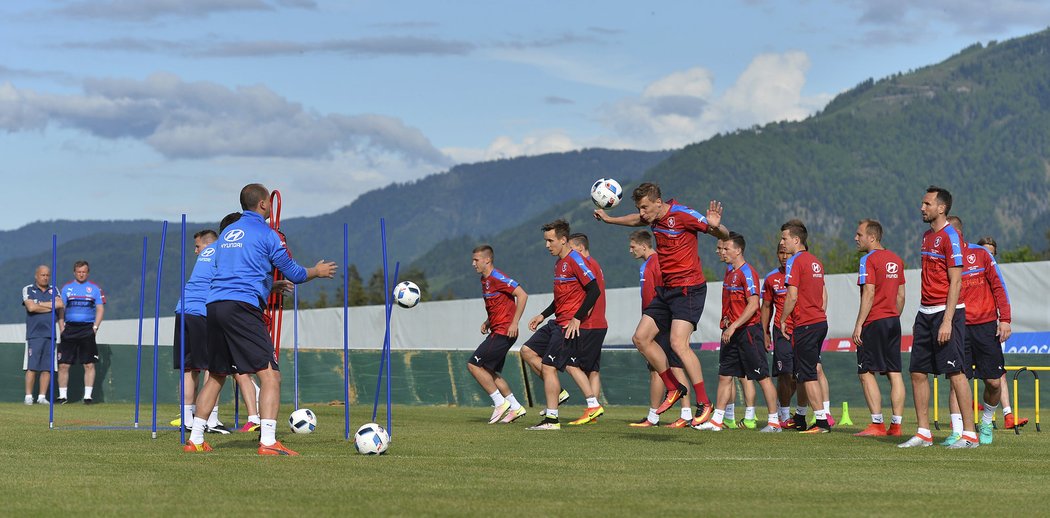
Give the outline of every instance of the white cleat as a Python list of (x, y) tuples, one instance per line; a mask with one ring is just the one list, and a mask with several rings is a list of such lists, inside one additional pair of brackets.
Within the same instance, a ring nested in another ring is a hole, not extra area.
[(718, 432), (724, 430), (722, 425), (716, 425), (713, 421), (709, 420), (693, 428), (698, 430), (705, 431), (713, 431)]
[(921, 437), (917, 435), (915, 435), (905, 442), (897, 445), (900, 448), (927, 447), (932, 446), (932, 438), (928, 440)]
[(31, 395), (27, 395), (24, 399), (24, 404), (27, 405), (32, 405), (33, 403), (33, 399)]
[(778, 433), (782, 432), (782, 428), (778, 426), (775, 426), (771, 424), (766, 424), (768, 425), (758, 431), (761, 433)]
[(972, 441), (965, 439), (961, 439), (946, 447), (948, 449), (965, 449), (976, 448), (980, 445), (978, 442)]
[(503, 417), (508, 411), (510, 407), (510, 402), (504, 400), (504, 403), (500, 405), (495, 407), (488, 423), (489, 424), (494, 424), (500, 421)]
[(506, 424), (511, 423), (522, 417), (528, 412), (526, 410), (523, 406), (514, 411), (508, 411), (506, 415), (502, 418), (500, 422)]

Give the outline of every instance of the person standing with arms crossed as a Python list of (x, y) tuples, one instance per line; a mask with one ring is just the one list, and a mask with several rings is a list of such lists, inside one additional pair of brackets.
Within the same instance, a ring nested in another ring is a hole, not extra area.
[(25, 405), (33, 405), (33, 386), (39, 372), (39, 390), (36, 402), (40, 404), (48, 404), (46, 394), (55, 365), (52, 343), (55, 324), (52, 318), (52, 310), (58, 310), (63, 307), (62, 300), (57, 289), (51, 283), (51, 272), (49, 266), (41, 265), (35, 269), (34, 283), (26, 286), (22, 290), (23, 305), (26, 309), (26, 349), (23, 367), (25, 371)]

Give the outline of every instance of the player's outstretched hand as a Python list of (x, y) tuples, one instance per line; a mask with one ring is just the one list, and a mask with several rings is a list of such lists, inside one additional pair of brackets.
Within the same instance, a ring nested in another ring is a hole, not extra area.
[(314, 269), (317, 274), (316, 277), (323, 278), (333, 278), (337, 270), (337, 266), (335, 262), (326, 262), (322, 259), (316, 263)]
[(713, 227), (717, 227), (721, 224), (721, 220), (724, 210), (724, 209), (720, 201), (714, 200), (710, 201), (706, 216), (709, 226)]
[(608, 222), (609, 217), (607, 213), (606, 213), (604, 209), (595, 209), (593, 213), (596, 220), (604, 222)]

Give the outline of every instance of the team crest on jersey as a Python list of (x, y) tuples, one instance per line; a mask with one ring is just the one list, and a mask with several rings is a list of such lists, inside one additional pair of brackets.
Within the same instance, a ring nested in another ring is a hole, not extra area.
[(898, 272), (899, 266), (895, 263), (891, 262), (886, 264), (886, 272), (890, 274), (895, 274)]
[(821, 271), (821, 266), (818, 262), (813, 262), (811, 266), (814, 273), (820, 273)]
[(489, 290), (490, 288), (490, 281), (486, 280), (484, 283), (484, 288), (485, 290)]
[(939, 236), (935, 239), (934, 243), (934, 247), (939, 247), (941, 243), (941, 237)]
[(675, 225), (675, 219), (672, 215), (672, 217), (668, 218), (667, 222), (667, 226), (672, 229)]
[(86, 293), (91, 294), (93, 290), (92, 289), (91, 287), (87, 287), (86, 289)]
[(967, 259), (968, 263), (973, 264), (975, 264), (976, 260), (976, 255), (974, 254), (969, 254), (967, 257)]
[(562, 272), (566, 272), (568, 268), (568, 263), (563, 263), (562, 266)]

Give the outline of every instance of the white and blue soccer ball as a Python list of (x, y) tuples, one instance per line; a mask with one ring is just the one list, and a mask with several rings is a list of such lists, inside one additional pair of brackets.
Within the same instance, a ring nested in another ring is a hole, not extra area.
[(355, 450), (359, 453), (365, 455), (377, 455), (385, 453), (387, 451), (390, 441), (389, 435), (384, 428), (375, 423), (366, 423), (359, 428), (355, 434), (354, 439)]
[(593, 203), (600, 209), (607, 209), (612, 208), (619, 204), (622, 199), (623, 193), (623, 189), (616, 180), (612, 179), (601, 178), (592, 184), (591, 191), (591, 198)]
[(394, 287), (393, 294), (395, 302), (400, 306), (406, 308), (410, 308), (414, 307), (419, 303), (421, 296), (421, 290), (416, 284), (410, 281), (403, 281)]
[(313, 432), (317, 425), (317, 420), (316, 415), (309, 409), (305, 408), (301, 408), (291, 413), (289, 420), (289, 424), (292, 431), (299, 434), (307, 434)]

